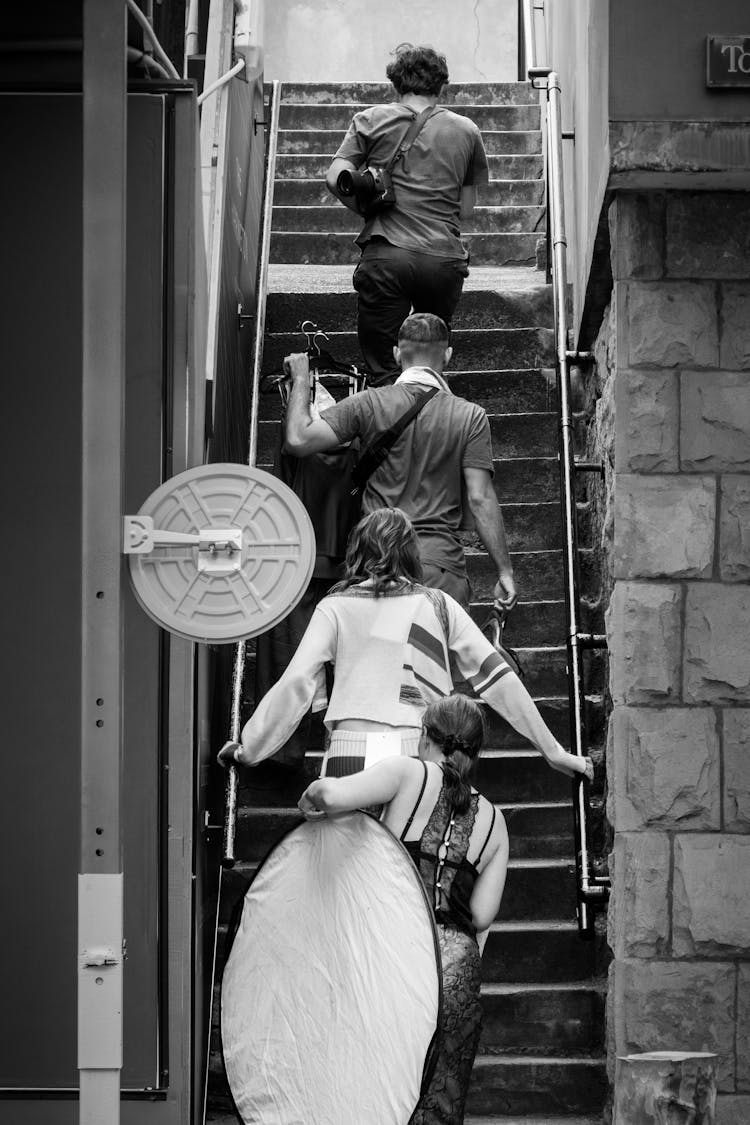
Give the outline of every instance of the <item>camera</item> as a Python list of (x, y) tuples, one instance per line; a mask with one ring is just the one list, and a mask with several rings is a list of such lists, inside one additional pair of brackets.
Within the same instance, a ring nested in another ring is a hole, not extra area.
[(395, 193), (390, 173), (386, 168), (368, 167), (361, 172), (346, 169), (340, 172), (337, 181), (337, 189), (340, 195), (354, 198), (361, 213), (367, 218), (379, 210), (392, 205), (395, 201)]

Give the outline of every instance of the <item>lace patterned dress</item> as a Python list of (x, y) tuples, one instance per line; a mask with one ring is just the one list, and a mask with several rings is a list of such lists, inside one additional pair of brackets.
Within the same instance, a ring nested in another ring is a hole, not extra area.
[[(443, 1003), (440, 1044), (431, 1080), (410, 1120), (409, 1125), (462, 1125), (471, 1073), (481, 1031), (481, 1006), (480, 1002), (481, 962), (470, 910), (470, 898), (477, 875), (477, 867), (466, 858), (480, 798), (478, 793), (473, 793), (468, 811), (462, 814), (454, 814), (444, 782), (420, 840), (404, 842), (418, 868), (434, 908), (442, 963)], [(492, 823), (477, 860), (478, 865), (494, 826), (494, 809)]]

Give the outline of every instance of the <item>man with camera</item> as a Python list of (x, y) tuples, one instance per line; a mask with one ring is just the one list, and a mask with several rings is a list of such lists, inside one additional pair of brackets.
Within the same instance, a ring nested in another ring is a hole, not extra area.
[(326, 175), (327, 188), (346, 206), (364, 217), (365, 223), (356, 241), (363, 252), (352, 279), (358, 294), (358, 336), (371, 387), (393, 382), (399, 373), (392, 358), (399, 327), (411, 310), (437, 314), (449, 327), (468, 272), (468, 254), (460, 238), (459, 220), (472, 217), (477, 185), (488, 181), (488, 164), (480, 132), (472, 121), (436, 104), (448, 77), (446, 59), (431, 48), (404, 44), (397, 48), (386, 73), (398, 96), (394, 103), (375, 105), (355, 115)]
[[(393, 350), (395, 364), (403, 369), (395, 383), (361, 392), (342, 400), (316, 417), (311, 413), (309, 360), (305, 352), (285, 357), (285, 369), (291, 381), (285, 426), (286, 451), (300, 458), (339, 446), (358, 437), (360, 444), (360, 465), (369, 458), (370, 469), (362, 496), (363, 515), (381, 507), (399, 507), (411, 519), (418, 537), (426, 586), (444, 590), (469, 610), (469, 585), (459, 532), (469, 512), (498, 574), (494, 595), (496, 605), (510, 611), (517, 599), (502, 517), (492, 483), (493, 463), (489, 422), (482, 407), (453, 395), (441, 373), (452, 355), (446, 324), (435, 315), (416, 313), (408, 317), (397, 332), (398, 344)], [(399, 433), (382, 459), (370, 459), (369, 454), (389, 431)]]

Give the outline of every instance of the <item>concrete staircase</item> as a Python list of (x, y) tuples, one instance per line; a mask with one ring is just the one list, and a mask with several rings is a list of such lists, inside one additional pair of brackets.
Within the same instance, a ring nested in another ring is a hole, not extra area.
[[(339, 204), (326, 190), (323, 178), (354, 113), (370, 104), (392, 100), (391, 86), (350, 84), (338, 85), (283, 86), (273, 215), (271, 261), (280, 263), (355, 264), (360, 252), (352, 243), (361, 226), (356, 215)], [(482, 130), (490, 167), (491, 187), (481, 192), (481, 203), (471, 224), (463, 226), (474, 265), (536, 265), (538, 245), (546, 233), (538, 96), (525, 83), (451, 86), (441, 103), (472, 118)]]
[[(551, 728), (565, 744), (568, 733), (554, 377), (550, 369), (552, 350), (551, 292), (534, 268), (474, 268), (479, 254), (494, 262), (492, 247), (506, 247), (500, 262), (536, 262), (538, 229), (544, 228), (539, 158), (513, 146), (511, 129), (533, 150), (529, 135), (539, 122), (525, 85), (453, 88), (453, 105), (474, 115), (502, 152), (524, 152), (516, 157), (492, 156), (499, 179), (490, 190), (492, 231), (472, 234), (472, 273), (454, 321), (454, 369), (449, 372), (453, 392), (479, 402), (489, 413), (495, 453), (495, 485), (507, 528), (521, 600), (508, 625), (505, 640), (517, 649), (526, 673), (526, 684)], [(574, 850), (570, 781), (553, 771), (498, 718), (491, 715), (489, 747), (480, 763), (478, 787), (504, 811), (510, 836), (511, 860), (502, 908), (491, 931), (483, 957), (483, 1032), (468, 1101), (467, 1125), (600, 1125), (606, 1090), (603, 1052), (605, 951), (603, 941), (581, 942), (575, 920)], [(276, 187), (279, 218), (275, 218), (265, 357), (266, 371), (274, 370), (285, 353), (303, 347), (298, 325), (308, 317), (329, 333), (331, 352), (340, 359), (359, 359), (355, 332), (355, 298), (349, 282), (349, 235), (334, 232), (344, 210), (329, 205), (317, 176), (328, 158), (305, 153), (283, 156)], [(296, 819), (296, 791), (253, 789), (251, 775), (242, 778), (237, 851), (243, 862), (225, 875), (220, 937), (260, 858)], [(284, 154), (312, 111), (313, 131), (340, 135), (357, 102), (377, 101), (385, 92), (379, 87), (315, 87), (288, 88), (282, 118)], [(212, 1035), (209, 1121), (221, 1125), (236, 1121), (224, 1079), (218, 1025)], [(474, 543), (468, 550), (474, 616), (482, 621), (488, 608), (494, 578), (485, 553)], [(269, 462), (280, 407), (278, 396), (263, 399), (260, 441), (261, 461)], [(503, 212), (512, 220), (519, 207), (536, 215), (518, 234), (502, 227)], [(316, 776), (322, 749), (317, 738), (308, 753), (309, 776)], [(588, 714), (594, 728), (601, 720), (600, 701), (592, 697)], [(507, 159), (522, 160), (528, 179), (515, 178)], [(329, 266), (315, 269), (303, 263), (322, 260), (317, 248), (327, 247)], [(250, 707), (253, 678), (251, 655), (245, 704)]]

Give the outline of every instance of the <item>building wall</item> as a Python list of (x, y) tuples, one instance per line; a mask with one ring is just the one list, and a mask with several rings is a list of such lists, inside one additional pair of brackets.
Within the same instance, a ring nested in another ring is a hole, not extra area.
[(404, 41), (433, 46), (447, 57), (451, 82), (517, 81), (518, 68), (517, 0), (379, 0), (347, 0), (345, 5), (339, 0), (266, 0), (264, 16), (265, 79), (298, 82), (383, 82), (391, 50)]
[(552, 0), (546, 7), (547, 42), (541, 62), (555, 69), (560, 79), (563, 131), (574, 135), (563, 140), (563, 159), (569, 274), (573, 289), (573, 323), (576, 328), (582, 319), (587, 284), (610, 166), (608, 110), (610, 9), (609, 0)]
[(750, 193), (618, 192), (609, 210), (614, 284), (611, 303), (596, 345), (598, 400), (594, 426), (611, 478), (602, 545), (609, 554), (612, 592), (607, 616), (612, 707), (608, 740), (608, 814), (614, 831), (613, 884), (608, 930), (613, 953), (608, 999), (609, 1055), (613, 1076), (615, 1055), (655, 1049), (709, 1050), (718, 1052), (719, 1125), (745, 1125), (750, 1119), (750, 298)]
[(610, 69), (610, 118), (616, 121), (639, 120), (746, 120), (750, 114), (750, 90), (708, 89), (705, 84), (705, 39), (710, 34), (749, 34), (750, 26), (747, 0), (680, 0), (659, 0), (657, 20), (653, 0), (628, 0), (627, 4), (611, 4)]

